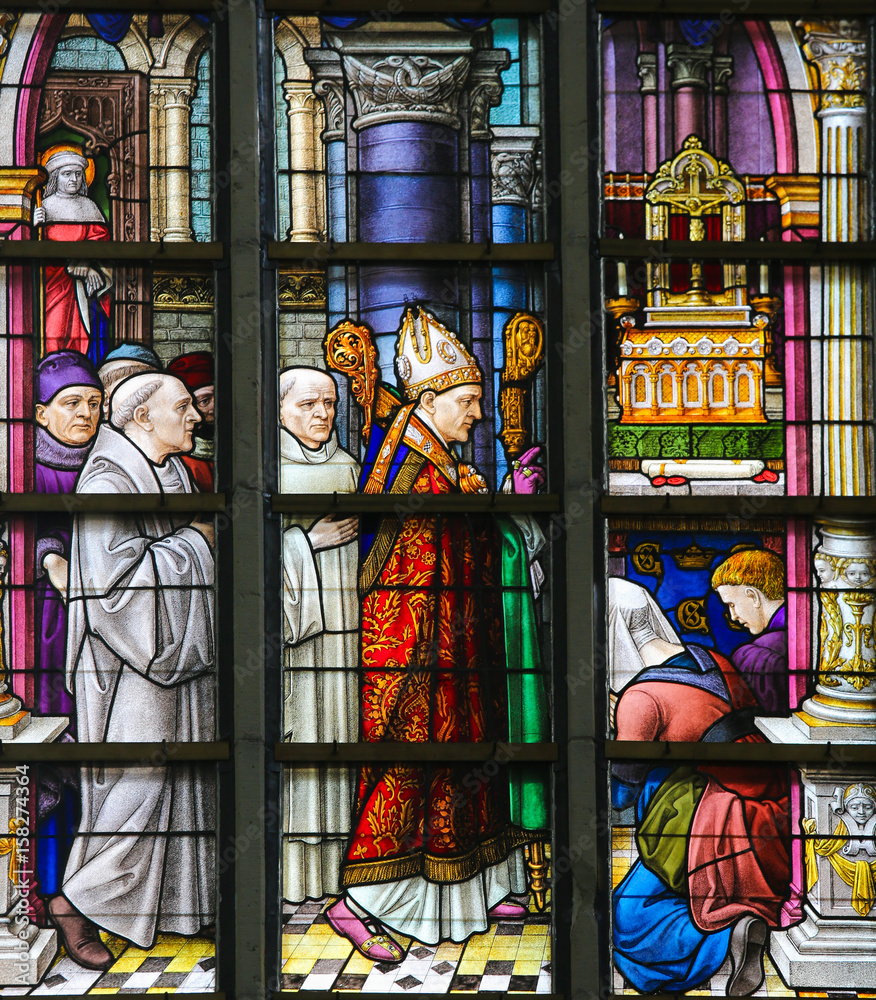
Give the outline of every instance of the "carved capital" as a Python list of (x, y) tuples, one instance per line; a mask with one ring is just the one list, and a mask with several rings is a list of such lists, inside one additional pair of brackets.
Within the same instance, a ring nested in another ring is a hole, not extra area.
[(159, 311), (194, 312), (211, 312), (214, 306), (214, 292), (212, 275), (196, 272), (163, 272), (156, 271), (153, 275), (153, 308)]
[(657, 63), (657, 57), (656, 53), (650, 52), (643, 52), (638, 54), (636, 60), (637, 72), (641, 82), (640, 89), (643, 94), (655, 94), (657, 91), (658, 80)]
[(344, 80), (340, 57), (337, 52), (330, 49), (307, 49), (304, 53), (304, 57), (314, 76), (313, 92), (322, 99), (325, 109), (326, 127), (322, 135), (323, 142), (327, 143), (344, 139), (345, 107)]
[(488, 141), (490, 137), (489, 126), (489, 109), (496, 106), (500, 103), (503, 87), (500, 73), (510, 65), (510, 54), (505, 50), (480, 50), (475, 53), (471, 66), (470, 85), (470, 113), (471, 137), (473, 141)]
[(384, 123), (398, 121), (426, 122), (459, 129), (462, 123), (458, 114), (459, 100), (469, 76), (473, 54), (468, 35), (438, 31), (413, 32), (406, 29), (376, 33), (352, 32), (343, 36), (329, 35), (329, 43), (340, 53), (345, 77), (354, 101), (357, 115), (352, 125), (357, 130)]
[(728, 55), (716, 55), (713, 60), (713, 88), (715, 93), (722, 95), (727, 94), (728, 90), (728, 83), (733, 74), (734, 70), (733, 57)]
[(866, 107), (865, 89), (866, 83), (867, 37), (863, 22), (856, 20), (833, 20), (829, 19), (816, 22), (798, 21), (797, 26), (803, 33), (803, 51), (808, 61), (818, 68), (821, 92), (821, 110), (836, 108), (859, 109), (863, 112)]
[(492, 129), (493, 138), (491, 146), (491, 190), (493, 203), (526, 206), (530, 206), (538, 162), (539, 129), (535, 126), (497, 126)]
[(287, 116), (291, 117), (298, 114), (306, 114), (312, 116), (317, 112), (319, 97), (314, 93), (310, 82), (287, 81), (283, 83), (284, 98), (287, 104)]
[(196, 82), (191, 79), (173, 79), (153, 78), (151, 82), (150, 103), (155, 98), (164, 110), (180, 108), (190, 111), (191, 103), (195, 90)]
[(712, 46), (695, 47), (685, 43), (671, 43), (667, 48), (667, 63), (671, 76), (671, 85), (674, 90), (684, 87), (705, 89), (708, 84), (708, 73), (712, 63)]

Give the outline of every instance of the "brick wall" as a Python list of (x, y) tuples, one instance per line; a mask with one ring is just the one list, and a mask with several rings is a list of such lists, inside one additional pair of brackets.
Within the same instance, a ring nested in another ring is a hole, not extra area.
[(113, 71), (125, 71), (124, 59), (114, 46), (96, 37), (77, 37), (58, 41), (49, 67), (54, 70)]
[(212, 214), (210, 172), (212, 152), (210, 62), (210, 52), (208, 48), (200, 58), (197, 71), (197, 89), (192, 100), (190, 142), (191, 180), (190, 196), (191, 200), (192, 227), (195, 241), (208, 242), (212, 237)]
[(325, 368), (323, 352), (323, 343), (326, 333), (326, 320), (325, 313), (315, 310), (299, 310), (279, 313), (279, 355), (281, 368), (298, 364), (321, 368)]
[(213, 315), (212, 311), (194, 312), (155, 310), (153, 314), (153, 339), (152, 346), (164, 364), (168, 363), (179, 355), (202, 350), (214, 352), (214, 330)]

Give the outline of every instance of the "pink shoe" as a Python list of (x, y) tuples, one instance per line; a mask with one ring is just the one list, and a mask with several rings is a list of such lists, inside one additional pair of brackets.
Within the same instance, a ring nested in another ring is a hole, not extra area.
[(404, 956), (403, 948), (387, 933), (373, 934), (366, 924), (347, 907), (342, 897), (324, 913), (335, 932), (349, 940), (360, 954), (374, 962), (401, 962)]
[(494, 919), (503, 920), (520, 920), (525, 918), (528, 912), (526, 907), (516, 903), (505, 901), (494, 906), (489, 912), (489, 916)]

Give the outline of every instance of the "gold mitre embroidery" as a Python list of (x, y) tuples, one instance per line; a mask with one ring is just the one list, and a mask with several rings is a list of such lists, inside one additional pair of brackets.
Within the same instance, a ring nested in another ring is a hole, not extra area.
[(454, 333), (445, 327), (431, 314), (423, 308), (406, 308), (398, 335), (396, 369), (407, 399), (413, 401), (424, 391), (428, 389), (439, 392), (464, 384), (482, 382), (482, 374), (477, 362)]

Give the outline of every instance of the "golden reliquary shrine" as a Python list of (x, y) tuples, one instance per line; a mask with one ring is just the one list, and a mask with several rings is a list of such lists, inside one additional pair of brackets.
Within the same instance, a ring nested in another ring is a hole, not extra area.
[[(607, 308), (620, 324), (619, 342), (618, 397), (621, 423), (679, 423), (724, 420), (735, 422), (766, 422), (765, 387), (781, 383), (772, 363), (770, 324), (781, 302), (770, 296), (767, 265), (761, 265), (760, 295), (749, 295), (745, 263), (670, 262), (657, 260), (646, 263), (647, 286), (644, 324), (638, 325), (636, 314), (642, 302), (628, 293), (625, 263), (618, 263), (618, 296), (607, 301)], [(646, 238), (654, 240), (681, 239), (697, 242), (712, 239), (740, 241), (745, 238), (746, 187), (727, 165), (707, 152), (695, 135), (685, 141), (681, 152), (660, 166), (652, 181), (644, 185)]]

